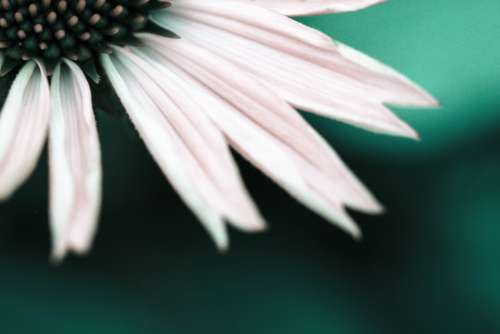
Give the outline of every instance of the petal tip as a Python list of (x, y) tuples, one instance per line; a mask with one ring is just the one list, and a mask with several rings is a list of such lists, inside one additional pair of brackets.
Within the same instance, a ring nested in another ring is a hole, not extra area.
[(264, 224), (257, 224), (249, 226), (244, 230), (244, 232), (249, 233), (262, 233), (267, 231), (268, 229), (268, 228), (267, 224), (263, 223)]
[(261, 233), (267, 231), (268, 227), (268, 225), (264, 219), (259, 216), (259, 217), (243, 223), (241, 224), (232, 224), (233, 226), (246, 233)]
[(49, 258), (50, 263), (55, 266), (60, 265), (66, 257), (67, 253), (66, 249), (65, 249), (61, 247), (53, 248), (53, 249)]
[(228, 254), (229, 252), (229, 242), (225, 241), (227, 242), (219, 242), (216, 244), (217, 250), (218, 253), (222, 255)]
[(406, 123), (402, 121), (397, 125), (397, 127), (395, 130), (394, 135), (399, 136), (405, 138), (411, 139), (416, 141), (420, 141), (421, 138), (418, 132)]
[(417, 88), (418, 90), (418, 94), (416, 97), (414, 102), (408, 104), (408, 107), (421, 108), (425, 108), (432, 109), (441, 108), (442, 106), (439, 100), (437, 99), (431, 94), (422, 88), (419, 87), (414, 84)]
[(371, 199), (371, 200), (366, 202), (363, 207), (355, 208), (359, 211), (369, 214), (374, 215), (380, 215), (385, 213), (386, 211), (385, 207), (375, 199)]
[(363, 235), (361, 231), (359, 229), (359, 233), (358, 233), (354, 235), (352, 235), (354, 240), (359, 243), (363, 242)]
[(11, 198), (13, 191), (2, 189), (0, 189), (0, 203), (8, 201)]
[(85, 256), (89, 254), (91, 247), (91, 245), (86, 243), (81, 243), (75, 242), (73, 241), (72, 243), (68, 245), (69, 250), (73, 253), (79, 256)]
[(358, 225), (354, 223), (349, 226), (345, 226), (345, 230), (354, 240), (358, 242), (362, 241), (363, 237), (361, 229), (357, 226)]

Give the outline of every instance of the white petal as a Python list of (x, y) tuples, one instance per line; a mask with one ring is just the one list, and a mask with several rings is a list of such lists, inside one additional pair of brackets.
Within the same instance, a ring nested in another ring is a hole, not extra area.
[(210, 193), (207, 199), (211, 201), (230, 222), (247, 231), (257, 231), (264, 229), (264, 222), (257, 211), (244, 186), (225, 140), (220, 132), (206, 114), (200, 112), (201, 107), (187, 95), (177, 87), (177, 83), (172, 80), (170, 76), (159, 73), (158, 69), (146, 61), (124, 49), (115, 48), (116, 55), (132, 73), (140, 85), (144, 86), (146, 91), (179, 135), (179, 137), (194, 157), (201, 172), (203, 179), (199, 182), (209, 182)]
[[(365, 75), (370, 78), (372, 84), (385, 88), (386, 91), (393, 92), (393, 97), (388, 96), (387, 102), (402, 106), (420, 106), (435, 107), (439, 105), (438, 101), (421, 87), (414, 83), (404, 76), (388, 66), (344, 44), (337, 42), (337, 50), (345, 59), (354, 63), (352, 64), (346, 63), (346, 68), (356, 68), (354, 64), (361, 65), (366, 71), (359, 70), (358, 76)], [(402, 98), (398, 100), (397, 95), (398, 93)], [(372, 75), (368, 75), (371, 71)]]
[[(237, 68), (213, 55), (195, 47), (182, 40), (170, 40), (151, 37), (156, 43), (149, 41), (145, 36), (145, 42), (156, 49), (156, 55), (158, 62), (172, 65), (170, 69), (182, 78), (184, 88), (202, 105), (213, 120), (229, 138), (232, 145), (244, 156), (262, 170), (295, 197), (326, 218), (357, 236), (360, 232), (342, 209), (343, 201), (350, 197), (344, 192), (331, 192), (331, 198), (327, 198), (308, 185), (309, 181), (318, 182), (307, 176), (294, 159), (299, 159), (321, 173), (326, 166), (335, 168), (335, 165), (310, 128), (305, 127), (305, 123), (289, 106)], [(344, 185), (349, 184), (349, 174), (342, 174), (340, 180), (338, 175), (330, 180), (339, 188), (345, 189)], [(355, 199), (359, 204), (367, 199), (358, 194)], [(155, 53), (150, 53), (150, 57), (155, 57)], [(327, 180), (325, 176), (322, 181)]]
[[(300, 43), (305, 43), (319, 47), (328, 47), (331, 43), (331, 38), (317, 30), (309, 27), (289, 18), (258, 6), (250, 5), (245, 2), (238, 2), (225, 0), (211, 1), (183, 0), (178, 2), (173, 3), (172, 7), (165, 11), (159, 11), (152, 14), (153, 18), (160, 17), (171, 12), (182, 13), (189, 13), (190, 16), (208, 20), (215, 16), (219, 20), (224, 21), (227, 26), (233, 28), (234, 33), (249, 35), (250, 36), (261, 33), (260, 30), (264, 30), (275, 38), (267, 41), (271, 43), (276, 43), (283, 37), (293, 34), (295, 39)], [(251, 25), (251, 29), (247, 28)]]
[(210, 184), (197, 167), (196, 161), (189, 150), (185, 145), (179, 135), (156, 104), (157, 101), (152, 100), (146, 87), (141, 85), (131, 71), (114, 56), (103, 55), (101, 59), (104, 68), (134, 125), (161, 169), (182, 198), (204, 225), (215, 241), (220, 250), (225, 250), (228, 246), (227, 233), (221, 212), (217, 210), (205, 195), (211, 191)]
[(355, 11), (383, 2), (385, 0), (232, 0), (244, 3), (250, 3), (270, 9), (278, 12), (281, 14), (289, 16), (296, 16), (319, 15), (330, 13), (348, 12)]
[[(341, 201), (356, 208), (370, 212), (379, 212), (381, 208), (373, 197), (361, 184), (340, 160), (336, 154), (303, 118), (298, 113), (281, 101), (273, 94), (268, 94), (269, 89), (262, 83), (256, 82), (244, 72), (214, 55), (195, 47), (184, 41), (173, 41), (160, 38), (153, 38), (149, 45), (153, 47), (158, 44), (160, 48), (170, 49), (167, 53), (169, 58), (176, 57), (176, 52), (182, 53), (185, 57), (178, 57), (173, 62), (183, 62), (185, 58), (191, 58), (196, 64), (211, 64), (205, 69), (212, 72), (211, 76), (218, 76), (217, 80), (227, 81), (227, 84), (216, 82), (207, 75), (203, 74), (203, 69), (199, 69), (195, 75), (203, 75), (202, 80), (219, 94), (229, 101), (254, 122), (270, 133), (279, 138), (289, 146), (298, 156), (324, 176), (324, 182), (334, 188)], [(188, 63), (184, 65), (194, 72), (195, 67)]]
[[(263, 81), (291, 104), (304, 110), (335, 118), (373, 131), (411, 137), (418, 136), (411, 128), (392, 114), (393, 113), (382, 104), (386, 102), (405, 105), (434, 105), (435, 101), (424, 91), (401, 76), (387, 70), (381, 71), (381, 67), (365, 66), (354, 60), (347, 59), (331, 41), (309, 43), (307, 38), (302, 38), (300, 34), (309, 33), (292, 21), (263, 9), (257, 10), (256, 15), (265, 12), (269, 19), (261, 21), (240, 13), (249, 11), (252, 6), (244, 5), (239, 10), (229, 7), (210, 9), (218, 4), (212, 4), (209, 11), (206, 7), (190, 3), (190, 6), (175, 6), (167, 13), (158, 14), (152, 17), (158, 23), (205, 48), (229, 60)], [(273, 18), (278, 18), (281, 23), (277, 26), (273, 24)], [(225, 17), (217, 15), (222, 10)], [(233, 20), (225, 19), (232, 16)]]
[(46, 137), (49, 114), (49, 91), (48, 82), (43, 67), (32, 61), (22, 67), (13, 83), (0, 115), (0, 199), (7, 199), (13, 192), (32, 172), (41, 153)]
[(83, 253), (89, 250), (95, 233), (101, 201), (101, 163), (99, 141), (92, 106), (90, 89), (87, 80), (78, 65), (67, 60), (56, 67), (51, 84), (52, 103), (49, 145), (50, 177), (50, 208), (51, 228), (53, 236), (53, 257), (57, 260), (62, 259), (68, 251)]

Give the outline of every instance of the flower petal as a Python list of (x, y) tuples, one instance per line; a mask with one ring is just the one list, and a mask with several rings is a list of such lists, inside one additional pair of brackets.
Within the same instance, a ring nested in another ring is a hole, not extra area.
[(50, 96), (48, 83), (45, 72), (42, 66), (34, 62), (28, 62), (18, 73), (13, 83), (0, 115), (0, 199), (7, 199), (16, 189), (32, 172), (40, 155), (46, 138), (49, 115)]
[(149, 63), (125, 49), (115, 48), (118, 59), (130, 70), (140, 85), (146, 88), (145, 90), (169, 122), (177, 132), (180, 138), (196, 160), (207, 181), (211, 183), (211, 192), (208, 199), (215, 202), (214, 204), (227, 219), (236, 226), (247, 231), (255, 231), (262, 230), (265, 225), (248, 194), (244, 186), (236, 166), (231, 156), (225, 139), (206, 114), (199, 112), (200, 106), (182, 91), (177, 86), (168, 75), (163, 75)]
[(115, 56), (102, 55), (101, 60), (102, 64), (114, 88), (122, 102), (132, 122), (141, 136), (150, 152), (167, 178), (185, 202), (200, 220), (213, 238), (219, 249), (223, 250), (228, 247), (228, 239), (222, 213), (213, 205), (212, 198), (206, 194), (214, 194), (212, 185), (208, 178), (204, 176), (202, 171), (189, 149), (185, 144), (177, 131), (171, 124), (157, 104), (158, 100), (154, 100), (150, 97), (151, 92), (141, 85), (130, 68), (126, 66)]
[[(179, 85), (184, 87), (205, 110), (230, 140), (231, 145), (293, 195), (317, 212), (355, 235), (360, 234), (353, 222), (349, 220), (342, 208), (345, 203), (371, 211), (379, 211), (378, 205), (365, 189), (357, 182), (334, 154), (296, 112), (274, 94), (238, 68), (214, 55), (196, 47), (183, 40), (172, 40), (143, 35), (145, 44), (154, 49), (147, 54), (157, 62), (158, 67), (168, 68), (172, 73), (163, 74), (173, 77), (173, 73), (181, 78)], [(321, 181), (333, 186), (327, 194), (318, 192), (308, 183)], [(316, 172), (316, 179), (310, 176), (304, 165)]]
[[(347, 53), (344, 46), (337, 46), (329, 41), (322, 44), (318, 42), (309, 43), (307, 38), (302, 38), (300, 33), (309, 33), (293, 21), (263, 9), (248, 5), (239, 4), (240, 8), (233, 8), (229, 6), (218, 8), (216, 2), (209, 6), (189, 3), (189, 5), (175, 6), (167, 13), (160, 13), (152, 17), (156, 22), (220, 56), (229, 60), (267, 84), (281, 96), (296, 107), (340, 120), (377, 132), (417, 138), (415, 131), (399, 119), (382, 104), (391, 103), (403, 105), (432, 106), (437, 103), (430, 95), (394, 71), (382, 65), (372, 66), (377, 62), (359, 61), (360, 57), (353, 57), (354, 52)], [(252, 20), (252, 16), (239, 14), (254, 11), (255, 17), (261, 17), (263, 12), (270, 17), (266, 20)], [(274, 17), (281, 18), (280, 25), (270, 25)]]
[[(253, 78), (230, 63), (185, 41), (169, 40), (163, 38), (145, 37), (146, 43), (160, 52), (167, 50), (163, 55), (183, 67), (188, 69), (193, 76), (200, 76), (204, 82), (236, 107), (251, 120), (256, 123), (266, 131), (281, 139), (301, 158), (331, 181), (326, 183), (335, 188), (343, 203), (368, 212), (380, 212), (380, 207), (371, 194), (360, 183), (341, 161), (337, 155), (304, 119), (294, 110), (269, 91), (262, 82), (256, 82)], [(202, 68), (195, 64), (207, 64)], [(189, 58), (194, 64), (189, 65)]]
[(298, 16), (319, 15), (331, 13), (347, 12), (356, 11), (386, 1), (384, 0), (232, 0), (244, 3), (250, 3), (270, 9), (278, 12), (281, 14), (289, 16)]
[(50, 179), (50, 207), (51, 227), (53, 238), (53, 258), (60, 261), (68, 251), (83, 253), (89, 251), (95, 232), (99, 213), (101, 198), (101, 163), (99, 141), (92, 106), (90, 89), (86, 78), (79, 66), (68, 60), (57, 66), (52, 79), (51, 86), (52, 104), (49, 143)]

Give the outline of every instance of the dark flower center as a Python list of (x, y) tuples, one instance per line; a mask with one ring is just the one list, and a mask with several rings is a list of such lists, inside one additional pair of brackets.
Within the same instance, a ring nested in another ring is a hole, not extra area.
[(151, 32), (172, 36), (173, 34), (161, 29), (148, 19), (151, 12), (170, 6), (169, 0), (0, 0), (0, 51), (4, 56), (4, 60), (0, 75), (4, 75), (23, 62), (35, 58), (43, 62), (49, 69), (56, 65), (62, 58), (67, 58), (79, 63), (83, 67), (93, 63), (99, 53), (111, 53), (110, 45), (127, 45), (139, 43), (133, 33), (142, 32)]

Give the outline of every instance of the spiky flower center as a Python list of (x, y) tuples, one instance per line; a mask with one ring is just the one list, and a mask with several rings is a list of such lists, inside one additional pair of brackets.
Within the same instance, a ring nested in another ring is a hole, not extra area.
[(152, 11), (164, 8), (169, 6), (169, 1), (165, 0), (0, 0), (0, 51), (4, 56), (4, 64), (0, 74), (5, 74), (18, 64), (36, 57), (47, 65), (55, 64), (65, 57), (80, 63), (84, 63), (95, 58), (100, 52), (110, 52), (110, 45), (127, 45), (135, 42), (134, 33), (144, 31), (154, 31), (158, 29), (148, 18)]

